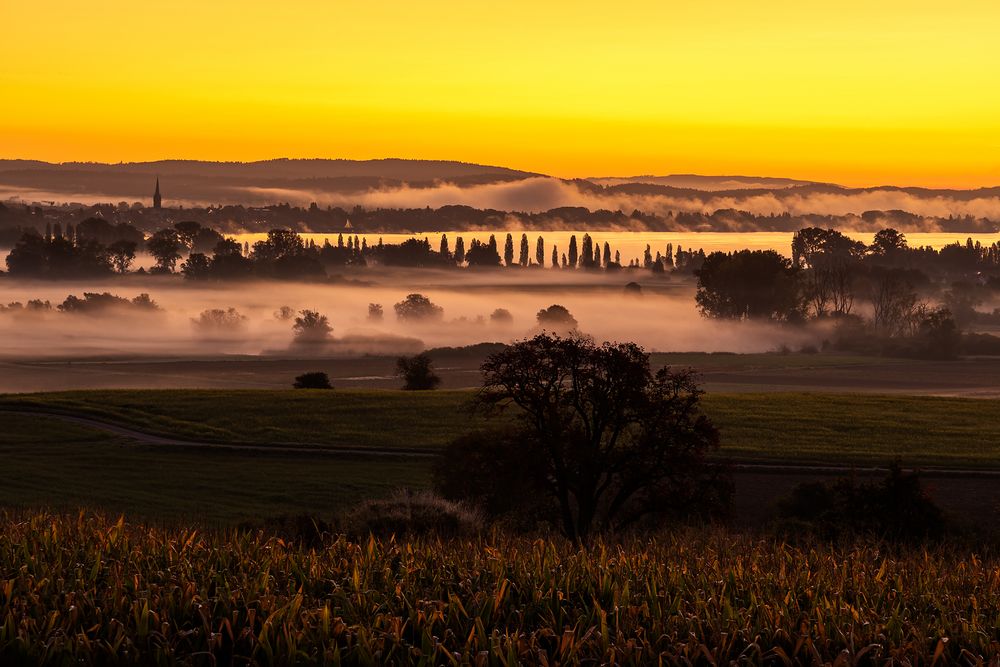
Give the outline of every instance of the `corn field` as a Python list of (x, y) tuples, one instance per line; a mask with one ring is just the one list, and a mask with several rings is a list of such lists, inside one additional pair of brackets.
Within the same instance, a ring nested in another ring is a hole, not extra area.
[(320, 547), (304, 547), (256, 532), (203, 533), (194, 530), (144, 527), (96, 515), (8, 514), (0, 518), (0, 664), (106, 665), (514, 664), (924, 664), (1000, 665), (1000, 558), (940, 547), (928, 550), (868, 545), (798, 547), (709, 529), (687, 530), (650, 539), (578, 548), (567, 543), (492, 534), (478, 539), (354, 542), (334, 536)]

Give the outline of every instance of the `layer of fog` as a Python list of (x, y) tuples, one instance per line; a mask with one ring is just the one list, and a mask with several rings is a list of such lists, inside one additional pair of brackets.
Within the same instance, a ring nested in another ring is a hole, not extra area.
[[(734, 209), (760, 215), (860, 215), (867, 211), (903, 211), (928, 218), (951, 216), (1000, 219), (1000, 196), (964, 196), (960, 198), (930, 191), (921, 194), (895, 189), (796, 192), (780, 187), (768, 192), (753, 189), (745, 194), (733, 193), (718, 194), (706, 190), (694, 196), (673, 196), (662, 194), (644, 194), (607, 190), (599, 191), (582, 188), (575, 183), (546, 177), (535, 177), (516, 181), (467, 186), (444, 182), (434, 187), (395, 187), (350, 193), (291, 188), (233, 187), (222, 190), (217, 201), (199, 201), (185, 198), (183, 193), (174, 193), (169, 197), (171, 205), (187, 206), (217, 204), (263, 205), (284, 202), (300, 206), (316, 203), (322, 206), (381, 208), (436, 208), (448, 205), (464, 205), (478, 208), (517, 212), (538, 213), (562, 207), (583, 207), (593, 210), (617, 210), (628, 214), (635, 210), (663, 215), (673, 212), (694, 212), (711, 214), (719, 210)], [(0, 187), (0, 199), (11, 197), (26, 202), (75, 202), (90, 204), (133, 199), (112, 193), (64, 193), (14, 190)], [(919, 220), (914, 229), (936, 231), (934, 220)]]
[(919, 216), (940, 217), (972, 215), (977, 218), (1000, 219), (1000, 197), (981, 197), (961, 200), (944, 196), (921, 197), (901, 190), (881, 189), (858, 192), (761, 193), (719, 196), (707, 192), (699, 197), (668, 196), (660, 194), (636, 194), (608, 190), (597, 192), (581, 189), (577, 184), (539, 176), (518, 181), (463, 187), (444, 182), (435, 188), (416, 188), (402, 187), (348, 194), (337, 194), (289, 189), (247, 188), (246, 192), (251, 199), (268, 199), (306, 205), (311, 202), (344, 207), (359, 205), (369, 208), (436, 208), (447, 205), (461, 205), (506, 211), (542, 212), (557, 208), (578, 206), (594, 210), (618, 210), (629, 214), (635, 210), (663, 215), (678, 211), (710, 214), (721, 209), (735, 209), (761, 215), (791, 214), (856, 215), (875, 210), (903, 210)]
[[(703, 319), (696, 310), (691, 286), (674, 283), (647, 286), (642, 297), (626, 297), (623, 292), (624, 276), (611, 283), (601, 275), (566, 276), (565, 272), (530, 271), (539, 278), (515, 284), (491, 276), (428, 272), (380, 276), (378, 283), (353, 285), (321, 285), (266, 283), (195, 287), (177, 280), (148, 278), (102, 283), (0, 282), (0, 303), (49, 300), (54, 310), (40, 312), (14, 311), (0, 312), (0, 359), (153, 357), (158, 358), (201, 358), (225, 355), (261, 355), (286, 358), (402, 354), (439, 346), (461, 346), (490, 341), (508, 342), (536, 332), (536, 312), (556, 302), (568, 308), (584, 331), (599, 340), (635, 341), (651, 351), (761, 352), (819, 342), (821, 332), (746, 322), (722, 322)], [(54, 309), (69, 293), (106, 292), (130, 298), (147, 292), (163, 309), (149, 314), (117, 309), (94, 315), (61, 313)], [(319, 346), (293, 345), (292, 321), (276, 319), (275, 312), (281, 307), (316, 310), (328, 317), (333, 328), (333, 342)], [(392, 307), (410, 292), (421, 292), (445, 310), (441, 321), (399, 322)], [(240, 331), (205, 333), (191, 323), (203, 310), (235, 308), (248, 319)], [(509, 310), (514, 321), (509, 327), (491, 322), (490, 315), (497, 307)], [(382, 322), (368, 321), (368, 304), (380, 303), (386, 313)]]

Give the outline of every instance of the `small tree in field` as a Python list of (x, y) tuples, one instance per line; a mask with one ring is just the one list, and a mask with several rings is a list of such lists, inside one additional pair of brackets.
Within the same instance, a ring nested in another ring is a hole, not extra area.
[(576, 330), (578, 326), (578, 322), (564, 306), (557, 304), (553, 304), (547, 308), (540, 310), (536, 315), (538, 326), (543, 329), (558, 333), (568, 333)]
[(508, 411), (512, 416), (489, 430), (460, 439), (446, 449), (435, 470), (435, 485), (446, 498), (472, 501), (486, 512), (529, 506), (534, 514), (539, 510), (571, 539), (582, 543), (595, 533), (619, 531), (644, 520), (669, 516), (705, 516), (726, 508), (732, 488), (724, 468), (706, 458), (718, 448), (719, 433), (700, 409), (701, 392), (690, 371), (652, 370), (645, 350), (632, 343), (598, 345), (583, 336), (562, 337), (542, 334), (511, 345), (487, 358), (481, 369), (485, 379), (475, 401), (488, 417)]
[(443, 308), (434, 304), (428, 297), (418, 293), (408, 294), (404, 300), (393, 305), (398, 320), (422, 321), (420, 320), (440, 320), (443, 316)]
[(204, 334), (211, 335), (223, 334), (228, 335), (241, 333), (246, 327), (247, 317), (241, 314), (235, 309), (231, 307), (225, 310), (221, 309), (208, 309), (201, 312), (198, 318), (192, 319), (192, 324), (195, 329)]
[(440, 383), (442, 379), (434, 372), (430, 358), (425, 352), (411, 357), (399, 357), (397, 361), (397, 374), (404, 379), (403, 390), (434, 390)]
[(301, 310), (300, 316), (296, 317), (293, 326), (296, 342), (313, 343), (321, 342), (327, 340), (334, 329), (330, 325), (327, 317), (315, 311), (307, 310)]

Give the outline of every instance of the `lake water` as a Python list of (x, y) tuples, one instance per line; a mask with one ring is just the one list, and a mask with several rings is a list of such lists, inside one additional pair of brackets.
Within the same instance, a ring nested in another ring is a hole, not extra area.
[[(648, 243), (654, 256), (657, 251), (664, 253), (667, 244), (672, 244), (674, 248), (695, 249), (702, 248), (707, 252), (747, 249), (756, 250), (775, 250), (789, 257), (793, 233), (788, 232), (661, 232), (598, 231), (588, 233), (602, 248), (605, 242), (609, 243), (613, 252), (620, 251), (623, 264), (632, 259), (641, 259)], [(486, 242), (491, 234), (495, 235), (501, 255), (506, 234), (510, 233), (514, 236), (515, 256), (519, 253), (521, 233), (527, 233), (529, 241), (529, 256), (534, 260), (537, 236), (544, 238), (546, 265), (550, 259), (553, 244), (557, 245), (560, 255), (568, 250), (570, 237), (575, 235), (579, 245), (585, 232), (561, 231), (505, 231), (474, 231), (446, 232), (452, 251), (456, 240), (461, 235), (467, 249), (474, 238)], [(987, 246), (1000, 241), (1000, 234), (924, 233), (906, 233), (910, 246), (929, 246), (937, 248), (956, 242), (965, 243), (969, 237)], [(356, 233), (370, 245), (377, 244), (380, 238), (386, 243), (396, 244), (411, 238), (427, 238), (435, 250), (439, 247), (441, 232), (422, 234), (376, 234)], [(318, 234), (308, 233), (301, 236), (321, 245), (328, 239), (332, 245), (337, 243), (338, 234)], [(237, 234), (239, 241), (252, 244), (267, 234)], [(869, 244), (872, 240), (873, 233), (847, 233), (851, 237)]]

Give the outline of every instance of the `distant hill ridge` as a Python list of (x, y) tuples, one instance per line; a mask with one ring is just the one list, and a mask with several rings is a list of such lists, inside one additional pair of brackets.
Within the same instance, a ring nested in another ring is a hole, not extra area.
[[(282, 202), (333, 202), (347, 207), (369, 193), (404, 193), (399, 197), (375, 200), (375, 206), (390, 208), (420, 208), (450, 204), (469, 204), (477, 208), (538, 211), (567, 206), (604, 207), (601, 197), (613, 206), (630, 198), (643, 210), (656, 207), (655, 197), (682, 200), (694, 207), (742, 208), (751, 198), (765, 196), (773, 202), (791, 201), (801, 211), (802, 201), (811, 197), (818, 213), (824, 210), (820, 197), (829, 195), (842, 198), (872, 193), (897, 194), (893, 202), (867, 201), (856, 213), (872, 208), (941, 211), (941, 203), (923, 210), (917, 200), (948, 199), (950, 210), (974, 211), (975, 217), (999, 218), (1000, 187), (961, 190), (890, 186), (850, 188), (828, 183), (787, 178), (732, 175), (714, 176), (687, 174), (561, 179), (534, 172), (456, 161), (391, 158), (367, 160), (283, 158), (248, 162), (223, 162), (192, 160), (167, 160), (110, 164), (93, 162), (52, 163), (34, 160), (0, 159), (0, 200), (23, 198), (27, 201), (87, 202), (149, 201), (158, 176), (165, 202), (187, 204), (232, 204), (263, 205)], [(493, 190), (494, 199), (485, 199), (476, 186), (516, 183), (533, 179), (525, 187)], [(985, 199), (973, 208), (956, 209), (954, 203)], [(415, 194), (407, 190), (434, 190), (444, 183), (455, 188)], [(658, 204), (664, 209), (685, 208), (669, 201)], [(574, 188), (552, 187), (559, 182)], [(754, 211), (752, 201), (745, 207)]]
[(281, 158), (268, 160), (241, 162), (186, 160), (167, 160), (117, 163), (75, 162), (52, 163), (33, 160), (0, 160), (0, 171), (23, 170), (62, 172), (66, 171), (89, 172), (157, 174), (162, 176), (179, 175), (194, 175), (220, 177), (252, 177), (297, 179), (361, 177), (400, 180), (429, 180), (494, 175), (506, 180), (539, 176), (539, 174), (500, 167), (455, 161), (437, 160), (414, 160), (395, 158), (364, 160), (332, 159), (300, 159)]

